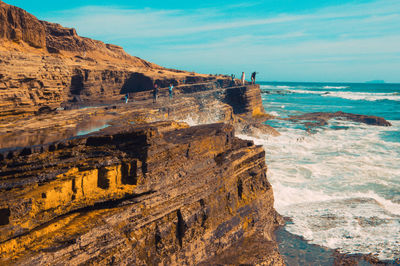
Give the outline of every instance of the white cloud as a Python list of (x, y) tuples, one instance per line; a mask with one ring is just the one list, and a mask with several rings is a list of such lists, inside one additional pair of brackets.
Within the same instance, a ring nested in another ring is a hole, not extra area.
[[(57, 21), (67, 26), (76, 27), (81, 35), (91, 37), (118, 44), (126, 44), (125, 49), (137, 55), (163, 65), (205, 72), (214, 72), (231, 71), (245, 65), (251, 65), (266, 69), (273, 65), (282, 71), (291, 70), (286, 75), (310, 71), (320, 72), (319, 66), (330, 67), (329, 72), (333, 78), (336, 73), (342, 73), (345, 69), (350, 73), (356, 73), (349, 67), (358, 68), (362, 72), (373, 72), (375, 68), (384, 79), (395, 79), (392, 68), (400, 65), (392, 59), (400, 56), (400, 0), (379, 0), (374, 2), (358, 4), (353, 3), (323, 8), (308, 13), (280, 14), (248, 17), (232, 15), (236, 7), (182, 10), (127, 9), (116, 6), (105, 7), (91, 6), (63, 12), (48, 20)], [(384, 61), (390, 62), (385, 66)], [(297, 70), (293, 67), (302, 68)]]
[(71, 26), (77, 25), (81, 31), (95, 35), (108, 35), (121, 38), (134, 37), (151, 37), (156, 38), (165, 37), (169, 37), (213, 31), (217, 31), (275, 24), (294, 23), (311, 23), (320, 22), (326, 20), (336, 21), (347, 20), (356, 20), (361, 23), (388, 22), (395, 20), (399, 21), (400, 1), (385, 0), (366, 4), (350, 4), (320, 9), (310, 14), (279, 14), (272, 17), (256, 18), (241, 18), (239, 15), (237, 19), (225, 20), (227, 10), (221, 8), (218, 13), (215, 9), (203, 9), (187, 11), (179, 10), (129, 9), (120, 8), (115, 6), (106, 7), (90, 6), (62, 12), (62, 17), (66, 17), (69, 19), (61, 19), (62, 22)]

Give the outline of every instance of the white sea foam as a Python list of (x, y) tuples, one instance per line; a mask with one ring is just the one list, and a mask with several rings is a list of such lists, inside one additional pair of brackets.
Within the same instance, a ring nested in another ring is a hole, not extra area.
[(275, 89), (276, 87), (277, 86), (269, 85), (260, 85), (260, 88), (263, 89)]
[(292, 233), (301, 235), (312, 243), (322, 245), (333, 249), (337, 248), (343, 252), (360, 253), (371, 253), (376, 254), (382, 259), (396, 259), (400, 254), (399, 244), (400, 239), (398, 218), (386, 214), (374, 201), (367, 198), (347, 198), (349, 199), (325, 201), (316, 201), (312, 203), (294, 205), (286, 209), (286, 215), (293, 217), (293, 224), (287, 225), (287, 230)]
[(345, 99), (356, 100), (377, 101), (381, 100), (385, 100), (400, 101), (400, 95), (397, 93), (373, 93), (361, 92), (339, 91), (325, 91), (303, 90), (297, 89), (295, 90), (291, 90), (289, 91), (293, 93), (312, 94), (317, 94), (326, 97), (336, 97)]
[(278, 85), (280, 86), (274, 85), (261, 85), (260, 88), (262, 90), (267, 90), (272, 92), (275, 91), (285, 91), (290, 92), (290, 88), (291, 89), (301, 88), (297, 86), (290, 86)]
[(290, 86), (276, 86), (276, 88), (281, 89), (289, 89), (294, 88), (296, 87)]
[(348, 86), (325, 86), (322, 88), (329, 89), (345, 89), (350, 87)]
[(224, 121), (226, 113), (225, 112), (223, 107), (218, 103), (214, 104), (214, 105), (206, 107), (206, 109), (198, 112), (199, 113), (188, 113), (186, 117), (180, 118), (174, 118), (174, 119), (179, 121), (186, 122), (189, 126), (193, 126), (203, 124), (207, 124), (219, 122)]
[(354, 92), (329, 92), (329, 94), (323, 94), (322, 96), (332, 97), (336, 97), (353, 100), (361, 100), (372, 101), (385, 100), (400, 101), (400, 95), (399, 95), (395, 93), (374, 93)]
[(270, 115), (275, 116), (279, 116), (279, 114), (277, 112), (273, 111), (269, 112)]
[[(386, 132), (400, 130), (400, 121), (391, 121), (393, 127), (375, 127), (346, 121), (334, 120), (334, 124), (348, 128), (348, 130), (319, 129), (316, 134), (309, 134), (303, 130), (291, 128), (280, 129), (281, 136), (267, 139), (252, 138), (256, 144), (261, 144), (265, 146), (268, 168), (268, 177), (274, 189), (275, 207), (281, 214), (292, 218), (294, 223), (287, 225), (287, 230), (295, 234), (300, 235), (311, 242), (331, 248), (337, 248), (344, 252), (357, 253), (376, 253), (380, 259), (394, 259), (400, 257), (400, 142), (387, 142), (379, 137)], [(243, 138), (250, 138), (247, 136), (239, 136)]]
[(292, 89), (294, 90), (290, 90), (290, 92), (295, 93), (310, 94), (317, 94), (321, 95), (324, 94), (329, 93), (331, 92), (325, 91), (318, 91), (312, 90), (296, 89)]

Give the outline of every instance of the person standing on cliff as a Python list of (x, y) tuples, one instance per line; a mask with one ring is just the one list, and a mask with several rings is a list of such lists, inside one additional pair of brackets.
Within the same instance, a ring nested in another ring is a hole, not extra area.
[(170, 84), (169, 89), (169, 99), (172, 99), (173, 97), (173, 88), (174, 88), (173, 84)]
[(253, 72), (251, 76), (251, 80), (252, 84), (255, 84), (256, 76), (256, 72)]
[(153, 103), (156, 103), (158, 95), (158, 84), (156, 84), (154, 85), (153, 94)]
[(245, 72), (242, 72), (241, 78), (241, 82), (243, 86), (245, 83)]

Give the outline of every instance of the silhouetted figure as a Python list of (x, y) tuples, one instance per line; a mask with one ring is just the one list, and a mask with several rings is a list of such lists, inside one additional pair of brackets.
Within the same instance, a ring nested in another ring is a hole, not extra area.
[(173, 97), (173, 88), (174, 88), (173, 84), (170, 84), (169, 89), (169, 98), (172, 99)]
[(256, 72), (253, 72), (251, 76), (251, 80), (252, 84), (255, 84), (256, 76)]
[(156, 84), (154, 85), (153, 94), (153, 103), (156, 103), (158, 95), (158, 84)]
[(232, 87), (235, 83), (234, 81), (235, 77), (235, 74), (231, 74), (231, 85)]
[(245, 83), (245, 72), (242, 72), (241, 78), (241, 82), (243, 86)]
[(126, 94), (125, 97), (125, 103), (127, 104), (129, 99), (128, 94)]

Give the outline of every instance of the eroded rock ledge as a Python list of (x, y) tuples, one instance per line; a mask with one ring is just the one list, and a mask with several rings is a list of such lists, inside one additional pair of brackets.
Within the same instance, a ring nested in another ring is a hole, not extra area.
[[(192, 264), (200, 262), (220, 253), (237, 241), (256, 233), (268, 242), (272, 239), (271, 234), (279, 219), (273, 207), (272, 189), (266, 177), (265, 152), (261, 147), (235, 137), (232, 125), (216, 124), (191, 127), (181, 123), (157, 122), (150, 124), (108, 128), (100, 133), (53, 144), (3, 158), (1, 162), (0, 185), (0, 258), (2, 263), (34, 264), (77, 264), (81, 263), (100, 264), (112, 263), (123, 264)], [(274, 248), (270, 255), (275, 258), (271, 261), (283, 263), (279, 254)]]
[[(272, 189), (266, 177), (265, 153), (262, 147), (235, 137), (233, 126), (245, 132), (263, 132), (272, 130), (245, 122), (247, 117), (266, 118), (258, 85), (242, 84), (223, 75), (205, 75), (165, 68), (125, 53), (121, 47), (79, 36), (75, 30), (40, 20), (23, 10), (0, 1), (0, 264), (37, 265), (118, 264), (127, 265), (182, 264), (196, 264), (228, 254), (251, 239), (257, 239), (257, 245), (243, 245), (244, 254), (263, 254), (263, 259), (241, 257), (238, 262), (284, 264), (271, 235), (280, 219), (273, 207)], [(101, 126), (112, 125), (96, 133), (80, 136), (79, 131)], [(160, 85), (159, 101), (152, 103), (152, 90), (155, 84)], [(192, 127), (179, 121), (190, 119), (195, 123), (226, 122)], [(168, 87), (171, 83), (175, 86), (173, 100), (168, 100)], [(121, 102), (125, 95), (129, 96), (129, 104)], [(86, 106), (98, 106), (90, 109), (77, 109)]]
[(295, 116), (290, 116), (289, 118), (285, 118), (285, 120), (298, 121), (307, 121), (303, 124), (308, 128), (327, 125), (329, 120), (334, 118), (343, 119), (360, 123), (363, 123), (368, 125), (383, 126), (391, 126), (390, 122), (381, 117), (369, 115), (363, 115), (357, 114), (347, 113), (340, 111), (332, 113), (326, 112), (305, 113), (307, 114)]

